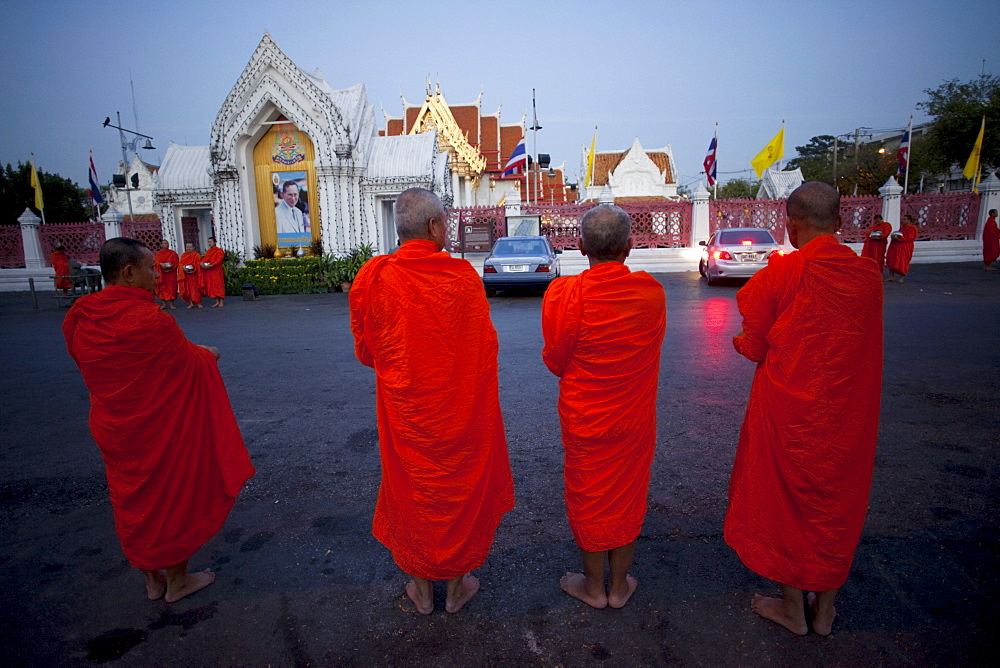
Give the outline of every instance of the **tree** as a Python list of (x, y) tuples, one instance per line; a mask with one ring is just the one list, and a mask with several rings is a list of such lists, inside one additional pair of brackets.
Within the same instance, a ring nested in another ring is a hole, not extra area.
[(927, 148), (927, 167), (938, 172), (948, 172), (954, 164), (964, 166), (971, 152), (980, 128), (983, 116), (986, 115), (986, 130), (982, 147), (981, 160), (983, 168), (1000, 166), (1000, 77), (984, 74), (971, 81), (963, 83), (957, 79), (946, 81), (936, 88), (924, 90), (928, 99), (918, 104), (934, 121), (926, 136)]
[(739, 178), (732, 179), (723, 185), (716, 187), (716, 199), (750, 199), (755, 197), (760, 186), (759, 182), (752, 182), (748, 179)]
[[(88, 198), (88, 191), (79, 187), (71, 181), (58, 175), (39, 171), (38, 175), (42, 185), (45, 210), (45, 218), (47, 223), (87, 221), (90, 215), (88, 208), (84, 203)], [(15, 169), (9, 162), (4, 169), (0, 170), (0, 224), (9, 225), (17, 224), (17, 220), (27, 207), (39, 214), (34, 205), (34, 190), (30, 183), (30, 164), (19, 163)]]
[[(788, 169), (801, 168), (805, 181), (820, 181), (833, 184), (833, 151), (835, 140), (834, 136), (828, 135), (813, 136), (807, 145), (794, 147), (799, 155), (788, 162)], [(842, 162), (844, 155), (844, 147), (841, 143), (838, 147), (838, 162)]]

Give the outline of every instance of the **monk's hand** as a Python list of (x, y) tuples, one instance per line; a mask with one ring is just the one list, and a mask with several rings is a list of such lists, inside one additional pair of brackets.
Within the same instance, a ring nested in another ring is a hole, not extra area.
[(217, 360), (221, 357), (220, 353), (218, 348), (213, 346), (209, 346), (201, 345), (201, 347), (211, 352)]

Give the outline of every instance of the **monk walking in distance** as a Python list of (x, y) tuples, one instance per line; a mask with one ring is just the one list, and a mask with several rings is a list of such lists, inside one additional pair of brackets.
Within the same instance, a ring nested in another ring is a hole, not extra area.
[[(628, 573), (647, 508), (647, 495), (656, 440), (656, 405), (661, 347), (666, 328), (666, 303), (662, 285), (645, 272), (631, 272), (624, 262), (631, 249), (631, 219), (622, 208), (604, 205), (589, 210), (581, 222), (580, 252), (589, 258), (590, 268), (578, 276), (558, 278), (549, 286), (542, 305), (543, 360), (551, 372), (560, 377), (559, 412), (564, 450), (565, 499), (570, 526), (582, 555), (584, 573), (569, 573), (561, 579), (562, 590), (595, 608), (624, 606), (637, 587), (637, 580)], [(605, 588), (605, 565), (610, 568), (609, 582)]]
[(773, 257), (737, 294), (737, 305), (743, 317), (743, 330), (733, 339), (736, 350), (757, 365), (739, 441), (729, 489), (729, 503), (723, 537), (749, 569), (781, 584), (782, 598), (754, 595), (751, 610), (801, 636), (807, 633), (810, 620), (815, 633), (828, 636), (834, 623), (836, 594), (846, 580), (863, 527), (871, 485), (878, 428), (883, 352), (882, 321), (883, 288), (878, 265), (839, 242), (835, 234), (840, 225), (838, 192), (828, 184), (807, 181), (787, 199), (787, 232), (797, 252)]
[(116, 237), (101, 245), (100, 266), (107, 288), (77, 299), (64, 321), (63, 330), (70, 355), (80, 369), (91, 397), (90, 429), (105, 461), (109, 492), (118, 534), (128, 563), (144, 573), (147, 597), (174, 602), (213, 583), (216, 575), (209, 570), (193, 573), (187, 572), (188, 559), (221, 528), (241, 488), (254, 472), (217, 365), (219, 350), (189, 342), (171, 315), (163, 312), (154, 300), (156, 277), (154, 254), (139, 241)]
[(439, 199), (431, 191), (415, 188), (403, 192), (395, 203), (395, 223), (401, 246), (394, 254), (378, 256), (364, 264), (354, 281), (349, 299), (356, 356), (362, 364), (375, 368), (377, 414), (382, 476), (373, 522), (373, 535), (390, 550), (396, 563), (411, 579), (404, 589), (420, 614), (430, 614), (434, 608), (433, 580), (447, 580), (445, 609), (454, 614), (479, 590), (479, 581), (468, 573), (485, 563), (502, 516), (514, 506), (513, 484), (498, 393), (498, 341), (480, 277), (467, 260), (452, 258), (444, 249), (447, 215)]

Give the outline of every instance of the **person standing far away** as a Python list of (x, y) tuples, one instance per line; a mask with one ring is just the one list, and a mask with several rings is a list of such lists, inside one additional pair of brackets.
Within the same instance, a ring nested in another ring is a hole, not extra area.
[(217, 302), (211, 307), (223, 307), (225, 295), (225, 285), (224, 266), (225, 252), (216, 245), (216, 238), (208, 237), (208, 249), (201, 261), (203, 291), (205, 296), (215, 298)]
[(61, 289), (65, 295), (73, 287), (70, 275), (69, 259), (62, 245), (57, 245), (50, 256), (50, 262), (54, 271), (56, 289)]
[(991, 209), (984, 227), (982, 236), (983, 244), (983, 254), (984, 266), (986, 270), (992, 271), (997, 269), (991, 265), (1000, 257), (1000, 229), (998, 226), (997, 217), (998, 213), (997, 209)]
[(178, 290), (177, 271), (179, 260), (178, 254), (169, 248), (169, 244), (165, 239), (160, 241), (160, 249), (155, 256), (156, 269), (158, 273), (156, 284), (156, 295), (163, 303), (160, 310), (175, 309), (174, 301), (176, 300)]
[(91, 396), (90, 428), (106, 465), (107, 481), (117, 530), (127, 561), (144, 574), (148, 599), (174, 602), (211, 584), (216, 576), (209, 570), (190, 574), (187, 569), (189, 558), (222, 527), (243, 485), (255, 472), (233, 413), (217, 363), (219, 350), (188, 341), (172, 316), (161, 312), (154, 299), (156, 275), (154, 254), (139, 241), (113, 237), (100, 248), (100, 266), (107, 288), (79, 298), (64, 319), (63, 331), (70, 355), (79, 368)]
[(878, 430), (883, 354), (882, 318), (883, 287), (876, 265), (839, 242), (835, 234), (840, 225), (839, 193), (829, 184), (808, 181), (793, 192), (786, 202), (788, 237), (798, 252), (773, 257), (737, 294), (738, 308), (743, 317), (743, 329), (734, 339), (735, 350), (757, 364), (729, 486), (729, 503), (724, 525), (724, 538), (751, 571), (780, 583), (782, 598), (754, 595), (751, 611), (803, 636), (810, 625), (818, 635), (830, 634), (836, 613), (834, 603), (838, 590), (846, 581), (867, 512)]
[(179, 277), (179, 288), (181, 299), (188, 304), (186, 308), (203, 308), (202, 301), (201, 255), (195, 250), (192, 242), (185, 242), (185, 252), (180, 258), (179, 263), (181, 270)]
[(872, 226), (867, 230), (862, 250), (861, 257), (867, 257), (874, 260), (878, 263), (880, 272), (884, 270), (886, 250), (890, 234), (892, 233), (892, 225), (884, 221), (881, 215), (877, 214), (874, 217)]
[(914, 244), (918, 231), (912, 215), (906, 214), (899, 230), (891, 235), (891, 242), (886, 254), (886, 265), (891, 273), (886, 280), (890, 282), (896, 280), (894, 276), (899, 275), (898, 282), (902, 283), (910, 265), (914, 249)]
[[(580, 252), (589, 258), (590, 268), (578, 276), (557, 278), (547, 289), (542, 306), (543, 360), (552, 373), (560, 377), (559, 412), (565, 456), (564, 461), (565, 497), (569, 522), (582, 556), (584, 573), (567, 573), (560, 581), (563, 591), (595, 608), (623, 608), (637, 587), (637, 580), (628, 573), (647, 508), (647, 496), (656, 441), (656, 405), (661, 347), (666, 329), (666, 301), (662, 285), (646, 272), (631, 272), (624, 262), (631, 249), (631, 219), (620, 207), (605, 205), (590, 209), (581, 221)], [(610, 567), (610, 579), (605, 588), (605, 565)]]
[(434, 608), (433, 581), (447, 580), (445, 608), (450, 614), (459, 611), (479, 589), (479, 581), (469, 573), (485, 563), (502, 516), (514, 507), (513, 483), (498, 392), (498, 343), (481, 279), (467, 260), (453, 258), (445, 251), (447, 214), (438, 197), (428, 190), (415, 188), (404, 191), (395, 202), (394, 216), (401, 247), (393, 254), (377, 256), (365, 263), (357, 275), (349, 295), (351, 325), (358, 361), (375, 369), (377, 416), (382, 475), (373, 521), (373, 535), (390, 550), (398, 567), (411, 578), (404, 590), (420, 614), (430, 614)]

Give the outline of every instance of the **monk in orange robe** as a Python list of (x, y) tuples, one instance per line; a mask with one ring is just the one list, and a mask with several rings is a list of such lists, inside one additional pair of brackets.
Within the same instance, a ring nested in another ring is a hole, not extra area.
[(886, 280), (890, 282), (896, 280), (894, 276), (899, 275), (898, 282), (902, 283), (910, 265), (914, 249), (914, 244), (918, 231), (912, 215), (906, 214), (898, 232), (892, 235), (891, 242), (886, 254), (886, 264), (890, 271), (890, 275)]
[(892, 229), (892, 225), (884, 221), (881, 215), (875, 214), (872, 226), (867, 230), (861, 255), (861, 257), (868, 257), (874, 260), (878, 263), (880, 272), (884, 270), (886, 249)]
[(187, 570), (188, 559), (221, 528), (242, 486), (255, 473), (238, 427), (217, 364), (218, 350), (189, 342), (171, 315), (161, 312), (155, 301), (155, 255), (136, 239), (117, 238), (106, 241), (100, 251), (101, 270), (108, 287), (78, 299), (64, 320), (63, 329), (69, 353), (81, 371), (91, 397), (90, 428), (104, 460), (117, 531), (128, 563), (144, 573), (148, 598), (173, 602), (212, 583), (216, 575), (209, 570), (191, 574)]
[(175, 309), (174, 301), (176, 300), (178, 292), (178, 283), (177, 276), (179, 260), (177, 253), (169, 248), (169, 243), (165, 240), (161, 240), (160, 249), (155, 256), (155, 262), (158, 275), (156, 283), (156, 297), (164, 302), (160, 310)]
[(998, 211), (995, 209), (991, 209), (984, 227), (982, 236), (983, 244), (983, 255), (984, 265), (986, 270), (996, 270), (992, 265), (1000, 256), (1000, 231), (997, 220)]
[(55, 248), (50, 257), (50, 261), (54, 271), (56, 289), (62, 289), (65, 295), (72, 286), (72, 280), (69, 278), (70, 274), (69, 259), (63, 246), (60, 245)]
[(215, 237), (208, 237), (208, 243), (209, 247), (204, 256), (200, 265), (202, 272), (202, 285), (205, 296), (216, 298), (216, 303), (211, 307), (222, 307), (225, 296), (225, 281), (223, 264), (225, 257), (225, 252), (216, 245)]
[(513, 484), (498, 393), (498, 341), (480, 277), (467, 260), (452, 258), (444, 249), (447, 216), (439, 199), (431, 191), (415, 188), (402, 192), (395, 204), (395, 226), (402, 245), (394, 254), (377, 256), (365, 264), (355, 278), (349, 298), (356, 357), (376, 372), (376, 403), (382, 475), (373, 522), (373, 535), (390, 550), (397, 565), (411, 578), (404, 590), (421, 614), (433, 613), (433, 580), (447, 580), (446, 611), (457, 612), (479, 590), (479, 581), (468, 573), (485, 563), (501, 518), (514, 504)]
[(202, 290), (201, 267), (202, 257), (194, 248), (193, 243), (187, 242), (185, 246), (185, 253), (180, 257), (179, 264), (181, 268), (178, 278), (180, 297), (189, 305), (185, 308), (202, 308)]
[(737, 303), (743, 318), (743, 330), (734, 339), (735, 350), (757, 364), (729, 486), (729, 502), (723, 537), (749, 569), (781, 584), (782, 599), (755, 595), (751, 607), (754, 612), (802, 636), (808, 632), (803, 592), (810, 592), (808, 599), (813, 631), (828, 636), (835, 617), (834, 600), (849, 571), (867, 511), (878, 429), (882, 368), (882, 281), (875, 264), (839, 242), (835, 234), (840, 225), (838, 192), (829, 184), (807, 181), (787, 199), (787, 232), (798, 252), (773, 257), (737, 294)]
[[(637, 580), (628, 573), (646, 511), (651, 467), (656, 444), (656, 401), (661, 347), (666, 327), (666, 303), (662, 285), (645, 272), (632, 272), (623, 264), (631, 249), (631, 220), (625, 211), (612, 205), (591, 208), (581, 221), (580, 251), (589, 258), (590, 268), (578, 276), (558, 278), (549, 286), (542, 305), (543, 360), (551, 372), (560, 378), (559, 412), (565, 456), (564, 463), (565, 497), (569, 522), (582, 556), (584, 573), (567, 573), (561, 580), (561, 589), (595, 608), (623, 607), (637, 587)], [(610, 565), (610, 581), (605, 589), (605, 564)]]

